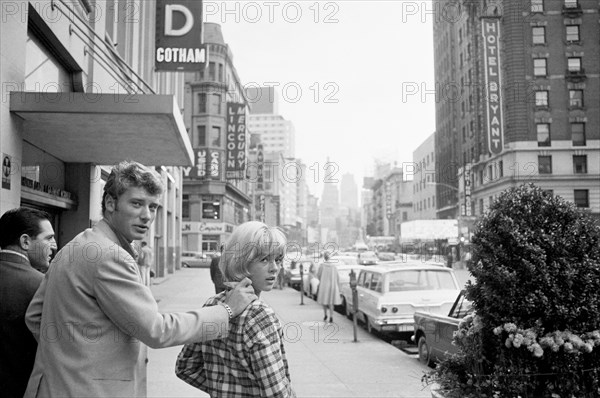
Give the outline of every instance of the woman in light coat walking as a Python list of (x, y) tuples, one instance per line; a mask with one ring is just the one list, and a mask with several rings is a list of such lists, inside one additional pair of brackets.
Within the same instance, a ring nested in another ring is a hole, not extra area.
[(327, 312), (329, 308), (329, 323), (333, 322), (333, 315), (334, 305), (341, 305), (341, 300), (339, 284), (339, 277), (336, 266), (336, 262), (330, 261), (330, 255), (326, 252), (324, 255), (325, 262), (322, 264), (317, 273), (317, 277), (319, 280), (319, 287), (317, 297), (317, 302), (323, 306), (324, 312), (324, 321), (327, 321), (328, 316)]

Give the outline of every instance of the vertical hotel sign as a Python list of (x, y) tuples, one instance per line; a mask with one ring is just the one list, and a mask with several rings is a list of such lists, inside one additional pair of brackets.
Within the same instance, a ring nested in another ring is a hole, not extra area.
[(488, 138), (488, 147), (491, 154), (501, 154), (504, 145), (503, 122), (503, 108), (501, 91), (500, 38), (500, 19), (496, 17), (492, 18), (482, 18), (482, 32), (484, 45), (485, 78), (487, 119), (486, 119)]
[(244, 179), (246, 168), (246, 135), (245, 104), (239, 103), (227, 102), (227, 144), (226, 167), (226, 179)]
[(157, 0), (156, 5), (155, 70), (160, 71), (196, 71), (204, 69), (207, 64), (207, 49), (202, 44), (202, 21), (202, 0)]
[(257, 191), (262, 191), (264, 188), (264, 158), (263, 145), (258, 143), (257, 148)]

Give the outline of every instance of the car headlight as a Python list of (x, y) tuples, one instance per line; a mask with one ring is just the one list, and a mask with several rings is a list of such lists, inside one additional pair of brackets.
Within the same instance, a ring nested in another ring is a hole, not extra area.
[(381, 310), (382, 313), (386, 313), (387, 312), (387, 308), (386, 307), (382, 307)]

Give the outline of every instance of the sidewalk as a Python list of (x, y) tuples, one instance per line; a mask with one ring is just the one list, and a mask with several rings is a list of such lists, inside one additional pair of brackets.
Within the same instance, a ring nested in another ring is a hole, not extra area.
[[(415, 355), (409, 355), (368, 333), (362, 328), (358, 328), (358, 342), (353, 342), (352, 322), (336, 312), (333, 324), (322, 323), (323, 313), (322, 308), (310, 299), (304, 297), (304, 305), (300, 305), (300, 293), (290, 288), (264, 293), (261, 298), (274, 309), (283, 325), (286, 351), (293, 385), (298, 397), (365, 397), (372, 398), (385, 397), (430, 398), (432, 393), (421, 382), (421, 377), (429, 368), (421, 365)], [(159, 304), (160, 310), (164, 312), (187, 310), (203, 303), (214, 292), (208, 269), (183, 269), (168, 276), (151, 288)], [(182, 382), (174, 375), (174, 364), (181, 347), (174, 347), (169, 349), (149, 350), (148, 379), (148, 397), (208, 397), (208, 395)]]

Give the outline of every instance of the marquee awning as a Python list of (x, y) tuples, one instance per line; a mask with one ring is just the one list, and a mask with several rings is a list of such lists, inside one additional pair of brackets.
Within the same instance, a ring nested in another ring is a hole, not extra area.
[(131, 159), (146, 165), (190, 166), (194, 164), (192, 147), (183, 120), (181, 112), (173, 95), (135, 94), (106, 94), (71, 92), (48, 93), (30, 92), (10, 92), (10, 111), (24, 119), (23, 139), (65, 162), (82, 163), (92, 163), (100, 165), (109, 165), (125, 159)]

